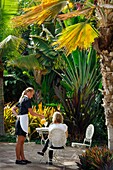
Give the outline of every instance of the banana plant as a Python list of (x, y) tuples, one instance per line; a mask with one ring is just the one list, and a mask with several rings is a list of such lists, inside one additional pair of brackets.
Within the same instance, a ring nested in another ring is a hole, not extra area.
[[(47, 40), (44, 39), (39, 36), (34, 35), (30, 35), (31, 41), (32, 41), (32, 45), (28, 45), (29, 51), (30, 54), (25, 56), (20, 54), (15, 57), (10, 58), (9, 62), (8, 60), (8, 65), (12, 66), (16, 66), (20, 68), (21, 69), (27, 69), (27, 70), (32, 72), (34, 79), (37, 84), (36, 89), (36, 101), (38, 102), (43, 99), (43, 102), (50, 102), (50, 99), (52, 102), (51, 95), (53, 96), (53, 90), (49, 90), (52, 88), (53, 78), (54, 80), (55, 73), (51, 73), (54, 71), (51, 69), (55, 67), (56, 60), (58, 56), (58, 54), (50, 45)], [(51, 75), (49, 74), (50, 72), (51, 74)], [(51, 85), (51, 88), (50, 87)]]
[(57, 72), (61, 78), (60, 87), (56, 86), (55, 89), (56, 94), (59, 98), (63, 106), (66, 113), (66, 122), (71, 129), (69, 129), (70, 132), (72, 136), (72, 140), (76, 140), (79, 141), (83, 140), (86, 128), (90, 122), (94, 119), (96, 113), (97, 117), (99, 115), (99, 111), (97, 108), (97, 112), (94, 108), (96, 102), (96, 98), (98, 94), (98, 88), (101, 81), (101, 76), (98, 61), (96, 58), (96, 54), (95, 50), (91, 49), (90, 51), (86, 51), (86, 50), (81, 51), (77, 50), (71, 54), (68, 58), (64, 55), (63, 54), (63, 59), (65, 62), (65, 67), (58, 71), (54, 71)]

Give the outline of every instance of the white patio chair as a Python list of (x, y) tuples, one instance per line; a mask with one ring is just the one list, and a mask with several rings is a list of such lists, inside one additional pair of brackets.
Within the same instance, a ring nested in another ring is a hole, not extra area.
[(74, 147), (83, 147), (81, 146), (89, 147), (90, 148), (92, 143), (92, 139), (94, 132), (94, 126), (95, 125), (91, 124), (87, 127), (85, 137), (83, 143), (80, 143), (72, 142), (71, 146)]
[(64, 155), (64, 151), (67, 139), (66, 136), (65, 132), (62, 130), (57, 128), (53, 128), (55, 129), (51, 130), (49, 134), (50, 144), (48, 148), (48, 152), (49, 150), (53, 150), (53, 161), (57, 161), (61, 163), (62, 157), (63, 159), (63, 161), (65, 156)]

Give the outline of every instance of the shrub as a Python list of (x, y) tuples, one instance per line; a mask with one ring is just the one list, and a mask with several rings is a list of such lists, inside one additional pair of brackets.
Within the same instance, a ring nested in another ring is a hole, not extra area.
[(111, 151), (106, 147), (105, 146), (100, 148), (96, 146), (94, 147), (93, 147), (89, 149), (86, 150), (84, 154), (83, 152), (83, 154), (79, 156), (80, 162), (77, 162), (78, 169), (81, 170), (109, 170), (113, 169), (113, 152)]
[(9, 104), (5, 105), (4, 110), (4, 122), (5, 132), (10, 134), (14, 135), (15, 131), (15, 124), (16, 118), (17, 117), (13, 116), (11, 109), (12, 104), (11, 103), (7, 103)]

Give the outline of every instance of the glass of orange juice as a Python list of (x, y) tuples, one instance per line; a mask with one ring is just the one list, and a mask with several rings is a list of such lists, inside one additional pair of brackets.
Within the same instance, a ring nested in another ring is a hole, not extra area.
[(45, 120), (47, 119), (41, 119), (41, 124), (45, 126), (46, 128), (48, 124), (49, 123)]

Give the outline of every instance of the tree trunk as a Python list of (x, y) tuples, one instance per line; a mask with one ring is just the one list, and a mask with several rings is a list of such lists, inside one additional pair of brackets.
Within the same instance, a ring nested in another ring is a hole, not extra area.
[(102, 78), (103, 88), (103, 96), (104, 94), (103, 102), (103, 106), (105, 111), (106, 123), (108, 134), (108, 148), (111, 150), (113, 150), (113, 52), (110, 52), (110, 53), (106, 50), (107, 51), (102, 51), (103, 55), (101, 55), (100, 63), (101, 67)]
[(3, 71), (0, 71), (0, 135), (4, 135), (5, 134), (4, 125), (4, 100), (3, 87)]

